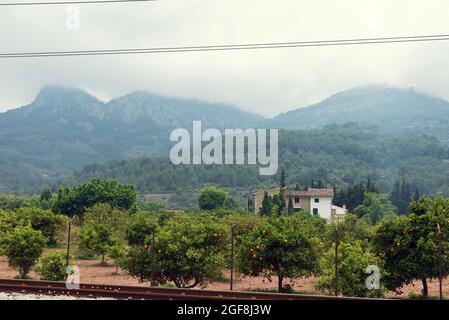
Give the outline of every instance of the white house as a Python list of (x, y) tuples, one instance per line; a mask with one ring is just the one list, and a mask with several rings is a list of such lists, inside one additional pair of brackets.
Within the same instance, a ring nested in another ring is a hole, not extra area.
[[(305, 210), (315, 215), (317, 215), (328, 220), (341, 219), (346, 215), (347, 211), (344, 205), (342, 208), (332, 204), (334, 194), (332, 189), (327, 189), (309, 188), (308, 190), (300, 191), (292, 191), (286, 190), (284, 198), (287, 207), (290, 199), (292, 200), (293, 208), (297, 212), (303, 210)], [(262, 202), (265, 191), (253, 193), (253, 202), (252, 209), (254, 213), (258, 213), (262, 207)], [(274, 195), (280, 193), (280, 188), (267, 190), (268, 195), (272, 197)]]

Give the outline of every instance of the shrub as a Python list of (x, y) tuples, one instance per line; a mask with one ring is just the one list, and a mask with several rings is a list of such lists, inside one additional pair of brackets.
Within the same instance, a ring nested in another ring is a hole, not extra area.
[(113, 232), (111, 227), (97, 222), (89, 222), (84, 225), (81, 231), (80, 236), (80, 248), (87, 251), (89, 253), (101, 256), (101, 264), (106, 266), (106, 254), (111, 246), (114, 245), (114, 241), (112, 237)]
[(17, 210), (17, 214), (22, 218), (30, 222), (33, 229), (42, 231), (42, 233), (48, 240), (48, 245), (55, 245), (57, 242), (57, 236), (59, 231), (63, 225), (63, 220), (61, 216), (53, 214), (51, 211), (32, 207), (34, 208), (22, 208)]
[(199, 205), (200, 209), (205, 210), (212, 210), (217, 209), (224, 206), (226, 198), (228, 197), (226, 192), (222, 189), (218, 188), (214, 186), (210, 186), (205, 188), (200, 191), (199, 201)]
[(41, 276), (41, 280), (52, 281), (64, 281), (66, 278), (66, 259), (67, 255), (65, 253), (57, 252), (52, 252), (48, 256), (40, 258), (38, 267), (36, 270)]
[(18, 226), (11, 231), (6, 233), (1, 241), (1, 245), (3, 249), (4, 254), (8, 257), (8, 261), (10, 266), (19, 270), (19, 277), (23, 279), (27, 278), (29, 272), (41, 255), (48, 240), (43, 236), (41, 231), (34, 230), (29, 226)]
[(127, 252), (127, 248), (122, 244), (120, 242), (109, 247), (108, 254), (109, 257), (113, 260), (116, 267), (116, 269), (115, 273), (118, 274), (118, 268), (123, 265), (123, 263), (125, 260)]

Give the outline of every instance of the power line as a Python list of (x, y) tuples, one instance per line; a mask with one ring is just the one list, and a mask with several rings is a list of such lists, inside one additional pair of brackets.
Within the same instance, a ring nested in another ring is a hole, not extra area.
[(449, 40), (449, 34), (442, 34), (440, 35), (427, 35), (411, 36), (393, 37), (371, 38), (346, 39), (286, 42), (259, 43), (245, 44), (206, 45), (200, 46), (155, 47), (151, 48), (104, 49), (92, 50), (45, 51), (37, 52), (26, 52), (0, 53), (0, 58), (24, 58), (47, 57), (84, 56), (107, 55), (141, 54), (160, 53), (198, 52), (211, 51), (249, 50), (266, 49), (296, 48), (305, 47), (343, 46), (352, 45), (364, 45), (377, 44), (402, 43), (440, 41), (445, 41)]
[(48, 5), (57, 5), (78, 4), (109, 4), (116, 3), (139, 2), (150, 2), (159, 1), (157, 0), (96, 0), (76, 1), (69, 0), (67, 1), (59, 1), (37, 2), (18, 2), (0, 3), (0, 6), (25, 6)]

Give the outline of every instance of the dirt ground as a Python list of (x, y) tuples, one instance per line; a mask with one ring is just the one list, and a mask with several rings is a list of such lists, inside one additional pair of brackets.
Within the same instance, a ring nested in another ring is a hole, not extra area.
[[(80, 278), (82, 283), (89, 283), (119, 285), (125, 285), (148, 286), (148, 283), (140, 283), (134, 278), (127, 275), (124, 271), (119, 269), (117, 275), (115, 266), (110, 263), (106, 266), (101, 266), (97, 260), (76, 260), (74, 264), (80, 269)], [(236, 273), (234, 283), (234, 290), (254, 290), (258, 289), (271, 290), (276, 290), (277, 286), (276, 278), (272, 279), (272, 282), (261, 277), (242, 277)], [(313, 289), (314, 277), (299, 279), (293, 282), (285, 281), (285, 285), (290, 284), (294, 290), (301, 293), (320, 294)], [(420, 281), (416, 281), (402, 289), (403, 292), (400, 296), (393, 293), (388, 293), (386, 297), (407, 297), (411, 292), (418, 294), (422, 291), (422, 285)], [(6, 256), (0, 256), (0, 278), (13, 278), (17, 275), (17, 271), (12, 269), (8, 265)], [(226, 271), (223, 280), (210, 283), (206, 285), (205, 289), (218, 290), (229, 290), (230, 271)], [(429, 281), (429, 294), (433, 296), (438, 296), (438, 281), (434, 279)], [(449, 281), (444, 278), (443, 285), (443, 292), (445, 296), (449, 296)], [(38, 279), (38, 276), (35, 272), (31, 272), (31, 277)]]

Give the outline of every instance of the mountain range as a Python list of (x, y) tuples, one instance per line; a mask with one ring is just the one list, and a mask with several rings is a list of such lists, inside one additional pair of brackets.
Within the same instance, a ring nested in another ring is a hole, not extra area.
[(445, 142), (449, 142), (449, 102), (443, 99), (431, 96), (417, 91), (412, 88), (403, 89), (380, 85), (365, 85), (335, 94), (316, 104), (284, 113), (277, 116), (268, 122), (269, 126), (274, 127), (297, 129), (322, 128), (326, 126), (342, 125), (347, 127), (356, 126), (362, 129), (384, 133), (392, 133), (404, 135), (433, 135)]
[(0, 113), (0, 190), (9, 190), (25, 181), (33, 185), (38, 185), (44, 180), (67, 174), (90, 163), (114, 159), (123, 159), (168, 154), (170, 132), (176, 128), (192, 128), (192, 120), (201, 120), (204, 128), (245, 128), (264, 121), (263, 117), (244, 111), (232, 106), (218, 103), (209, 103), (196, 100), (181, 99), (161, 96), (142, 91), (138, 91), (105, 103), (80, 89), (46, 86), (39, 93), (30, 105)]
[(29, 189), (40, 186), (43, 182), (70, 174), (88, 164), (116, 160), (167, 155), (170, 147), (169, 134), (175, 128), (191, 128), (193, 120), (201, 120), (204, 128), (257, 128), (264, 127), (294, 129), (327, 128), (331, 127), (354, 128), (382, 133), (392, 133), (402, 135), (433, 135), (443, 142), (449, 142), (449, 104), (446, 100), (421, 93), (412, 89), (405, 89), (376, 85), (366, 85), (335, 94), (319, 103), (282, 114), (270, 119), (224, 104), (161, 96), (144, 91), (137, 91), (105, 103), (84, 91), (78, 89), (53, 86), (43, 87), (31, 104), (0, 114), (0, 191), (21, 191), (24, 185)]

